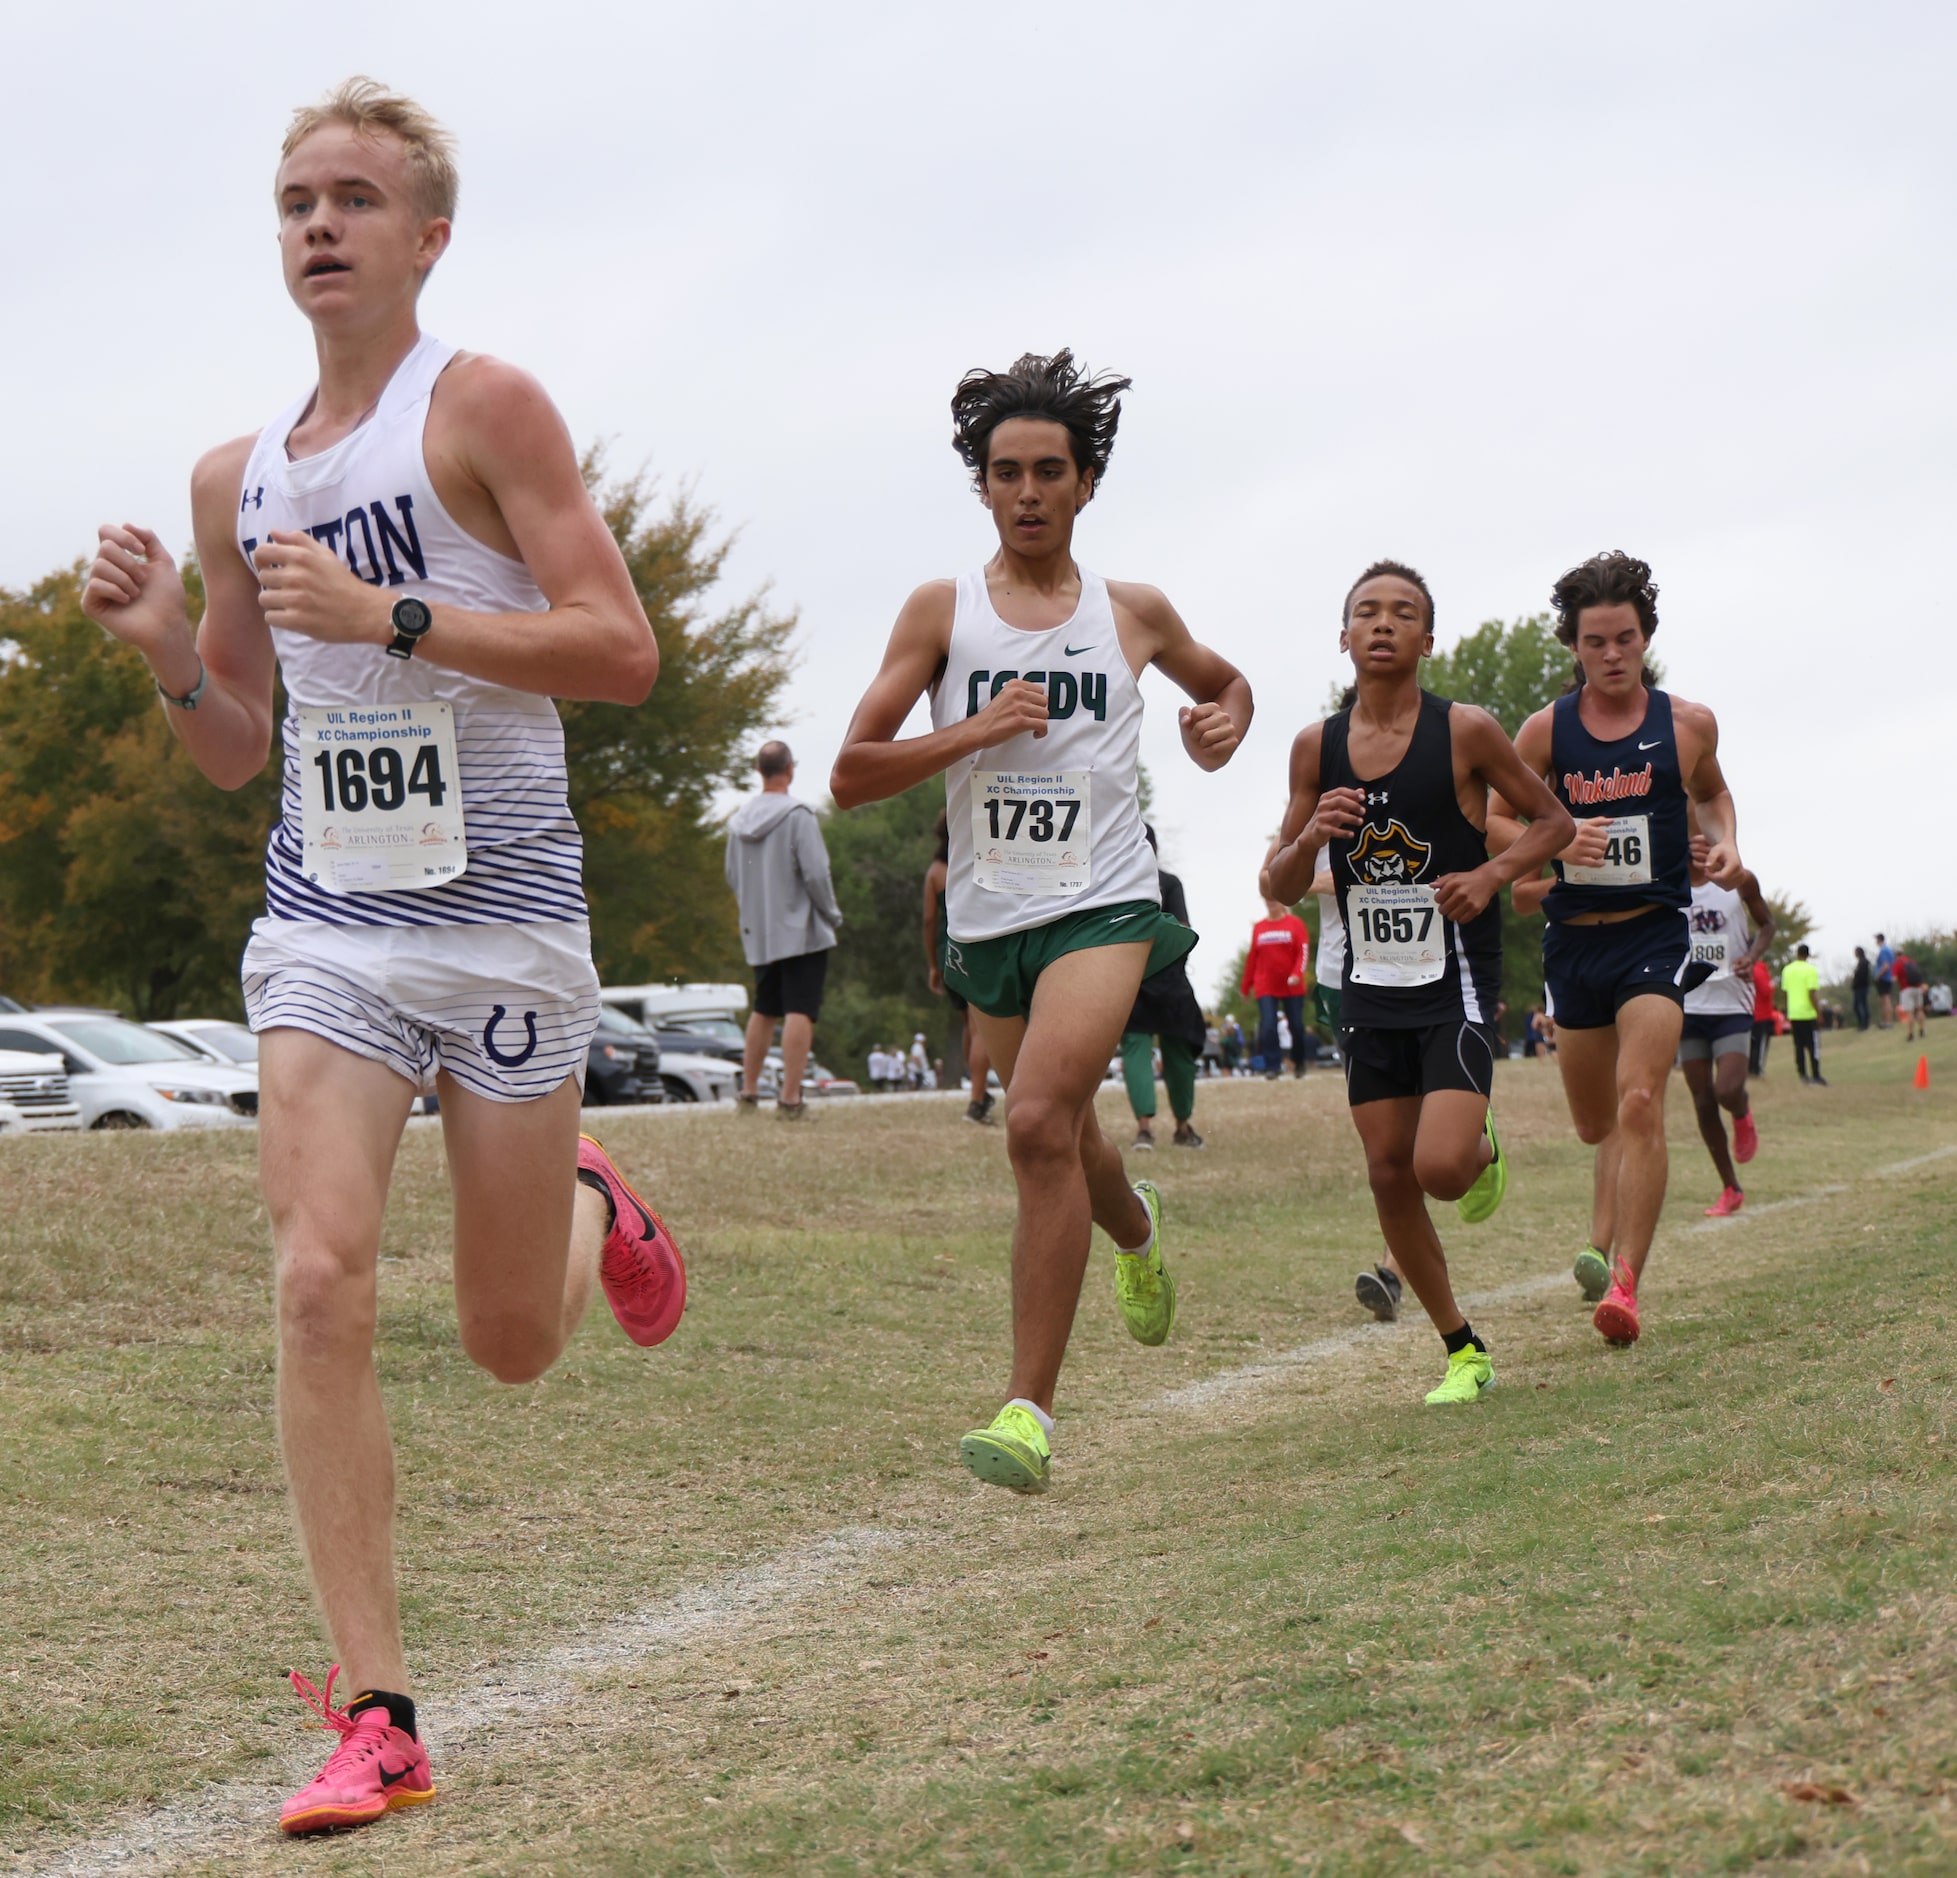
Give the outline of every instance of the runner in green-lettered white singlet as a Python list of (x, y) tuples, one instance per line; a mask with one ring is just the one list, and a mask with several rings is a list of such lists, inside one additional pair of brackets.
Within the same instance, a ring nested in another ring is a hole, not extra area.
[[(1007, 1139), (1020, 1201), (1012, 1258), (1014, 1355), (1004, 1408), (960, 1443), (963, 1461), (979, 1479), (1032, 1493), (1049, 1484), (1053, 1398), (1097, 1223), (1113, 1241), (1116, 1297), (1129, 1332), (1147, 1346), (1165, 1342), (1174, 1324), (1175, 1288), (1162, 1256), (1160, 1199), (1148, 1183), (1128, 1184), (1119, 1153), (1100, 1132), (1092, 1105), (1143, 978), (1185, 954), (1196, 937), (1163, 913), (1136, 787), (1143, 669), (1155, 664), (1194, 701), (1179, 714), (1184, 749), (1203, 770), (1227, 763), (1251, 723), (1251, 690), (1232, 665), (1197, 642), (1159, 590), (1090, 574), (1072, 558), (1073, 525), (1106, 472), (1128, 379), (1083, 374), (1065, 350), (1049, 358), (1027, 355), (1006, 371), (970, 371), (953, 394), (954, 443), (997, 530), (998, 552), (980, 570), (917, 588), (900, 612), (879, 673), (859, 706), (830, 780), (840, 808), (888, 798), (944, 773), (948, 816), (946, 985), (969, 1001), (1007, 1094)], [(898, 736), (914, 704), (929, 693), (933, 728), (923, 737)]]

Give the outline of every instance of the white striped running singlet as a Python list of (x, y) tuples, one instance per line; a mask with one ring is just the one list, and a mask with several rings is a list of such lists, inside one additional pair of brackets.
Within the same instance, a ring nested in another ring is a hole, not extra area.
[[(331, 644), (275, 628), (273, 638), (290, 703), (285, 721), (282, 814), (267, 845), (267, 913), (271, 918), (348, 926), (469, 926), (583, 921), (582, 841), (568, 805), (563, 730), (552, 700), (386, 653), (378, 644)], [(525, 566), (470, 537), (443, 509), (425, 467), (423, 435), (434, 385), (457, 350), (425, 334), (396, 370), (370, 417), (334, 446), (297, 462), (287, 459), (286, 440), (313, 400), (310, 391), (261, 433), (244, 472), (238, 518), (238, 544), (247, 561), (273, 529), (308, 532), (344, 558), (353, 572), (377, 587), (481, 613), (543, 612), (548, 604)], [(452, 706), (467, 842), (467, 869), (456, 879), (425, 889), (372, 893), (330, 891), (308, 879), (302, 867), (299, 730), (295, 711), (308, 707), (368, 707), (426, 701)]]

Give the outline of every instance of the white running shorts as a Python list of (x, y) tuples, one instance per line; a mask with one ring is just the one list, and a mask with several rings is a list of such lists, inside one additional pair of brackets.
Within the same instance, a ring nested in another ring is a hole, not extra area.
[(300, 1028), (391, 1069), (423, 1094), (434, 1090), (437, 1071), (445, 1071), (467, 1090), (496, 1101), (522, 1102), (549, 1094), (571, 1076), (581, 1084), (600, 1008), (586, 922), (420, 927), (338, 926), (319, 922), (262, 918), (256, 921), (242, 961), (243, 993), (252, 1032), (284, 1027)]

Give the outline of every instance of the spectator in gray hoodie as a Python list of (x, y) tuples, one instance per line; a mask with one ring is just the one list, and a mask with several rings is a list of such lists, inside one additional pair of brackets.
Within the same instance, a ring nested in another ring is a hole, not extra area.
[(757, 975), (754, 1002), (746, 1034), (741, 1104), (750, 1111), (758, 1102), (759, 1075), (778, 1020), (782, 1026), (782, 1071), (777, 1108), (785, 1119), (800, 1119), (805, 1109), (801, 1085), (821, 1004), (828, 957), (843, 919), (834, 894), (828, 857), (814, 809), (788, 794), (795, 773), (792, 751), (782, 742), (769, 742), (756, 755), (763, 787), (732, 816), (724, 870), (738, 901), (745, 956)]

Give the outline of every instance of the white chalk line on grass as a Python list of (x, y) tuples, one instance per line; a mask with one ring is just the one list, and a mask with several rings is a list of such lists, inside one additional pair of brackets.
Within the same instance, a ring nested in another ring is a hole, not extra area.
[[(440, 1785), (446, 1768), (480, 1756), (507, 1723), (582, 1699), (590, 1679), (611, 1670), (641, 1664), (703, 1639), (726, 1637), (858, 1576), (875, 1557), (907, 1544), (905, 1535), (878, 1527), (842, 1528), (658, 1599), (529, 1659), (509, 1664), (433, 1700), (426, 1730)], [(317, 1772), (328, 1746), (317, 1734), (259, 1776), (193, 1791), (109, 1834), (56, 1852), (32, 1868), (35, 1878), (133, 1878), (168, 1871), (192, 1860), (218, 1858), (244, 1840), (276, 1838), (276, 1816), (284, 1799)]]
[[(907, 1544), (904, 1535), (877, 1527), (846, 1527), (674, 1593), (440, 1698), (427, 1733), (436, 1752), (464, 1759), (483, 1750), (511, 1719), (578, 1701), (591, 1677), (643, 1662), (702, 1637), (725, 1635), (846, 1582), (877, 1555)], [(318, 1744), (280, 1761), (276, 1773), (193, 1791), (109, 1835), (69, 1847), (33, 1868), (33, 1878), (137, 1878), (221, 1853), (244, 1837), (271, 1833), (280, 1802), (319, 1765)], [(1151, 1410), (1201, 1408), (1352, 1350), (1368, 1341), (1406, 1337), (1421, 1327), (1410, 1322), (1361, 1325), (1169, 1391), (1148, 1406)], [(1521, 1279), (1461, 1299), (1468, 1311), (1519, 1300), (1571, 1283), (1567, 1271)], [(1750, 1210), (1753, 1217), (1820, 1202), (1852, 1190), (1840, 1184)], [(1957, 1154), (1957, 1143), (1876, 1170), (1862, 1180), (1891, 1177)], [(1745, 1223), (1746, 1213), (1706, 1226)]]

